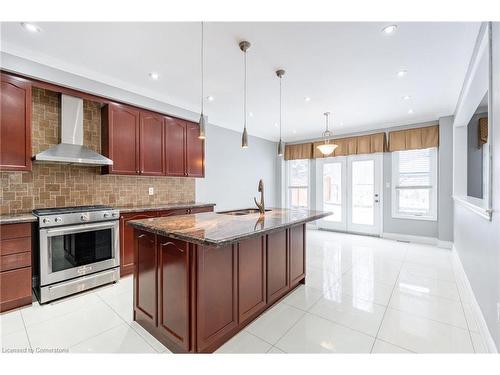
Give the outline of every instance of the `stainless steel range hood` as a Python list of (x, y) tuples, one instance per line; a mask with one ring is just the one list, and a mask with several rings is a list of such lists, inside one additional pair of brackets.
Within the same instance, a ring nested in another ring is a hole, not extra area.
[(76, 164), (90, 166), (98, 166), (113, 165), (113, 161), (88, 148), (83, 145), (83, 99), (63, 94), (61, 98), (61, 143), (34, 156), (34, 161), (41, 162)]

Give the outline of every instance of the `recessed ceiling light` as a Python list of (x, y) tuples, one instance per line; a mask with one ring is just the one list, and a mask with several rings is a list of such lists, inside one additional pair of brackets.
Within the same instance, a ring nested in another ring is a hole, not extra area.
[(277, 129), (278, 126), (278, 123), (274, 123), (274, 125)]
[(396, 30), (398, 26), (396, 25), (388, 25), (382, 29), (382, 32), (387, 35), (393, 34)]
[(342, 126), (344, 125), (344, 122), (342, 120), (339, 125)]
[(295, 129), (292, 131), (294, 135), (295, 133), (296, 135), (297, 131)]
[(409, 73), (405, 70), (401, 70), (397, 72), (397, 76), (401, 78), (402, 77), (404, 77)]
[(412, 96), (406, 95), (402, 97), (403, 100), (407, 100), (406, 101), (411, 99), (411, 97)]
[(310, 102), (311, 100), (311, 98), (307, 96), (305, 97), (304, 98), (305, 103), (306, 102)]
[(253, 117), (253, 112), (249, 112), (249, 117)]
[(158, 80), (159, 78), (159, 74), (155, 72), (150, 72), (149, 75), (150, 78), (154, 80)]
[(206, 99), (210, 102), (214, 101), (216, 99), (214, 97), (210, 95), (211, 96), (207, 96)]
[(409, 109), (408, 112), (408, 114), (413, 114), (414, 113), (413, 109)]
[(33, 32), (40, 32), (41, 30), (41, 28), (34, 24), (25, 22), (23, 22), (22, 21), (21, 26), (28, 31)]

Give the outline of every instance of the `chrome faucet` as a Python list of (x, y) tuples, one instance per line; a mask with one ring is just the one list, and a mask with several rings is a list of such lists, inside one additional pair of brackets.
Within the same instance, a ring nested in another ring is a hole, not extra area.
[(260, 204), (254, 196), (254, 199), (255, 203), (259, 209), (259, 211), (261, 215), (265, 214), (264, 195), (264, 184), (262, 179), (260, 179), (258, 187), (258, 191), (261, 193), (260, 196)]

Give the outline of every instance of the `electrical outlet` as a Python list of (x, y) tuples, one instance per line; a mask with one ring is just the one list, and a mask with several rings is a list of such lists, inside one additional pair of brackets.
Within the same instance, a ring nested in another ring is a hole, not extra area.
[(154, 187), (149, 187), (148, 192), (149, 196), (155, 195), (154, 194)]

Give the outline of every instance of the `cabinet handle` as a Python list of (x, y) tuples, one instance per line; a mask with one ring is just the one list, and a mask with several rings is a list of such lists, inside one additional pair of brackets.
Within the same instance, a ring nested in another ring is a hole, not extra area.
[(145, 234), (142, 234), (137, 237), (138, 239), (142, 238), (146, 236)]
[(184, 250), (177, 247), (174, 243), (169, 241), (169, 242), (162, 243), (160, 246), (163, 247), (169, 245), (173, 245), (180, 253), (184, 253)]

